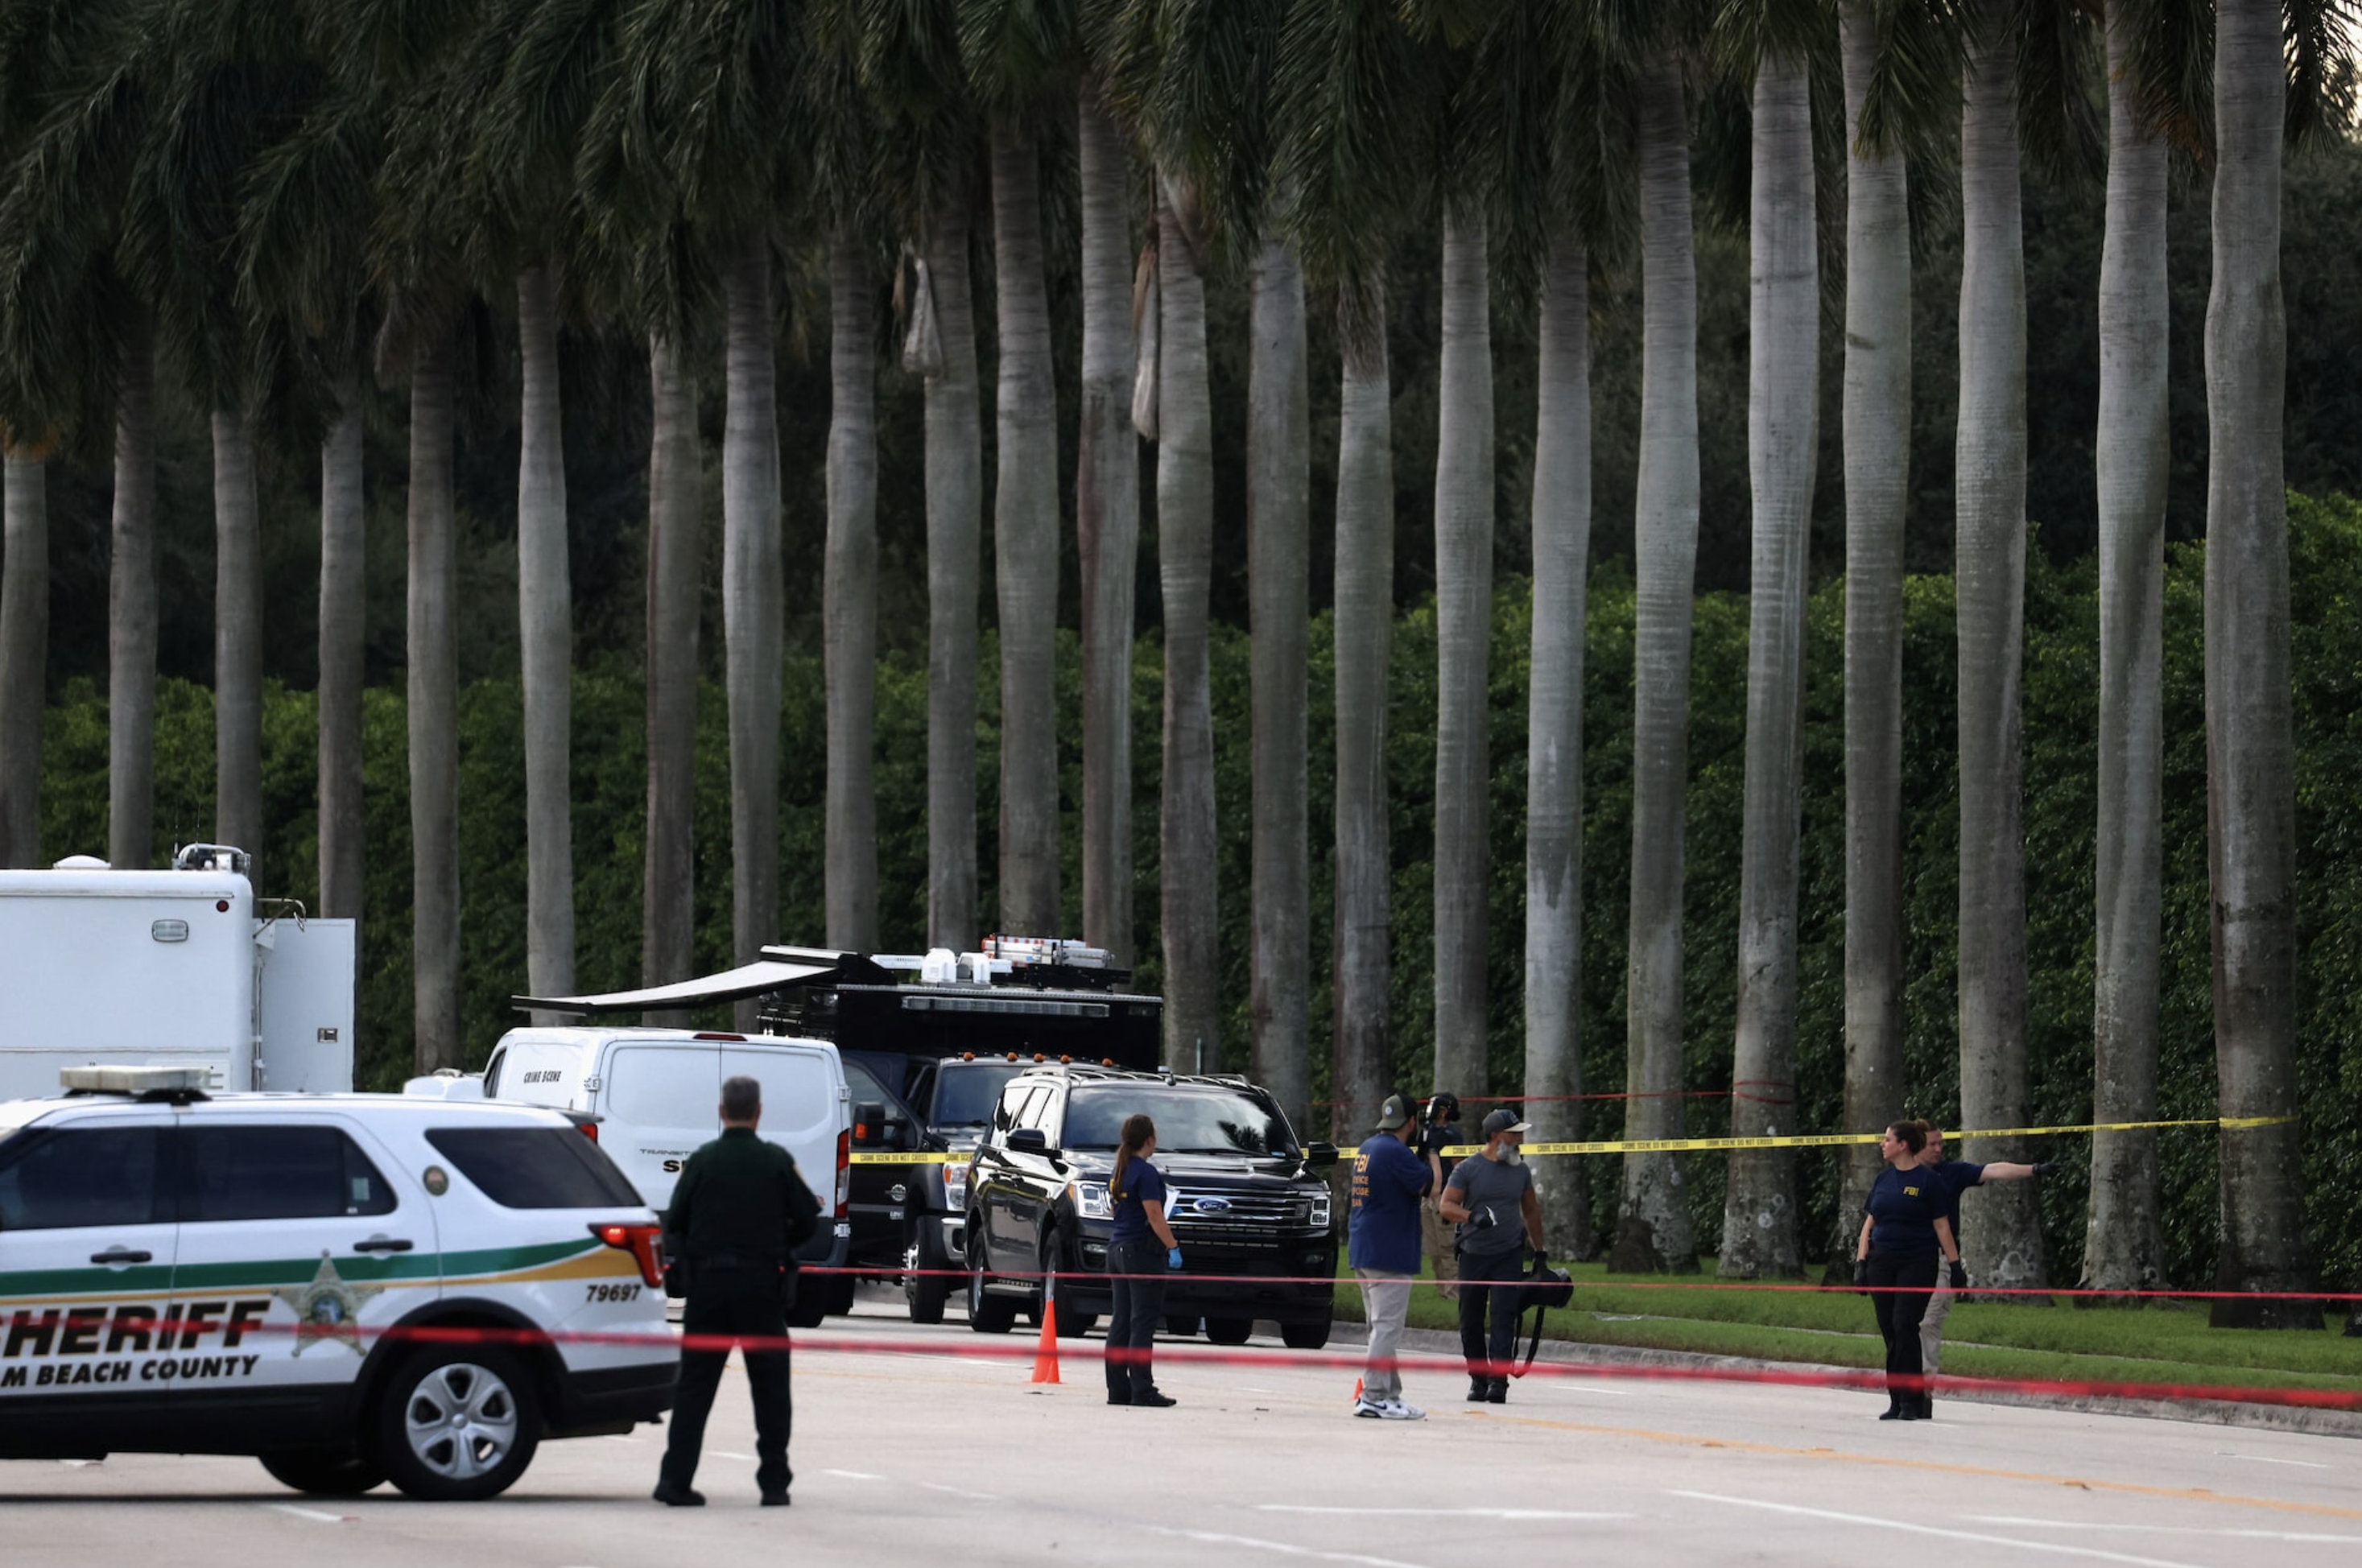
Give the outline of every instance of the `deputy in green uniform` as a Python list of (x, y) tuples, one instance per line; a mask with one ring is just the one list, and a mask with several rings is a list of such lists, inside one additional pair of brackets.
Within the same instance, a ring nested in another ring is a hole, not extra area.
[[(763, 1506), (788, 1506), (791, 1475), (787, 1460), (791, 1412), (785, 1315), (795, 1289), (795, 1249), (813, 1233), (820, 1208), (786, 1150), (759, 1138), (760, 1086), (752, 1077), (734, 1077), (723, 1083), (719, 1111), (723, 1134), (694, 1152), (684, 1166), (666, 1217), (668, 1253), (679, 1260), (686, 1275), (685, 1337), (741, 1336), (770, 1342), (764, 1350), (742, 1345), (751, 1391), (756, 1431), (757, 1480)], [(654, 1497), (669, 1506), (701, 1506), (706, 1498), (692, 1487), (707, 1419), (728, 1358), (729, 1345), (685, 1348), (668, 1445)]]

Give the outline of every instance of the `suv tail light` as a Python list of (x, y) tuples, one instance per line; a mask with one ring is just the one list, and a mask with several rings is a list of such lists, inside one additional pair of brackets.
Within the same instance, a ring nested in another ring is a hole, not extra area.
[(850, 1130), (841, 1130), (837, 1140), (835, 1165), (834, 1214), (837, 1219), (845, 1219), (849, 1214)]
[(652, 1288), (662, 1288), (665, 1266), (661, 1228), (653, 1224), (595, 1224), (589, 1227), (590, 1233), (608, 1246), (630, 1253), (637, 1264), (643, 1281)]

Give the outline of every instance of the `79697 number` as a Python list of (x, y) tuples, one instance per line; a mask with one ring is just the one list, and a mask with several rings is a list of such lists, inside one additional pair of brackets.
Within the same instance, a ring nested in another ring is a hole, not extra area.
[(586, 1286), (586, 1301), (595, 1303), (627, 1302), (636, 1300), (644, 1287), (638, 1284), (590, 1284)]

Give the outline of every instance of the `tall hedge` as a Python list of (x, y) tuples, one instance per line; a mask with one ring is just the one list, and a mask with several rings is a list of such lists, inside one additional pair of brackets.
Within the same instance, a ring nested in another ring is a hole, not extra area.
[[(2362, 505), (2291, 498), (2300, 831), (2301, 1063), (2309, 1135), (2310, 1221), (2326, 1286), (2354, 1288), (2362, 1271)], [(2091, 563), (2056, 569), (2029, 551), (2024, 723), (2032, 1110), (2046, 1123), (2090, 1115), (2098, 583)], [(1959, 1125), (1954, 933), (1957, 852), (1954, 623), (1950, 580), (1921, 576), (1908, 582), (1904, 659), (1908, 1096), (1913, 1110)], [(1699, 1136), (1725, 1129), (1734, 999), (1747, 619), (1743, 596), (1705, 595), (1697, 602), (1692, 695), (1687, 991), (1689, 1126)], [(2167, 815), (2161, 1109), (2171, 1118), (2213, 1115), (2200, 545), (2170, 553), (2166, 603)], [(1620, 1088), (1629, 790), (1632, 587), (1613, 566), (1594, 578), (1588, 615), (1584, 1078), (1593, 1093)], [(506, 1000), (524, 982), (524, 848), (519, 687), (506, 679), (469, 686), (460, 717), (466, 1031), (474, 1062), (516, 1018)], [(1814, 594), (1808, 638), (1799, 1029), (1801, 1125), (1837, 1131), (1842, 1096), (1842, 580)], [(636, 985), (645, 767), (638, 671), (611, 662), (577, 674), (574, 785), (579, 983), (588, 990)], [(1403, 615), (1393, 644), (1390, 777), (1395, 859), (1396, 1079), (1416, 1091), (1432, 1086), (1430, 884), (1436, 624), (1430, 604)], [(370, 847), (360, 981), (358, 1077), (370, 1088), (396, 1086), (411, 1062), (405, 724), (399, 688), (369, 692), (365, 729)], [(1491, 1078), (1512, 1093), (1522, 1065), (1523, 798), (1529, 612), (1525, 584), (1507, 580), (1495, 601)], [(889, 659), (878, 672), (880, 938), (896, 950), (924, 941), (924, 667)], [(1242, 1043), (1248, 1006), (1248, 638), (1218, 626), (1212, 651), (1227, 1029)], [(822, 927), (822, 686), (817, 659), (790, 658), (782, 716), (780, 938), (815, 942)], [(274, 687), (265, 699), (265, 821), (259, 892), (316, 899), (314, 696)], [(107, 722), (104, 694), (78, 680), (49, 715), (43, 845), (50, 857), (104, 849)], [(696, 814), (698, 960), (716, 969), (729, 962), (728, 779), (723, 694), (710, 687), (701, 697)], [(211, 832), (212, 703), (203, 688), (168, 680), (158, 703), (159, 836), (190, 842)], [(2213, 1137), (2193, 1129), (2162, 1136), (2166, 1231), (2172, 1278), (2194, 1286), (2211, 1275), (2216, 1223)], [(1135, 862), (1142, 985), (1156, 986), (1159, 646), (1143, 640), (1135, 663)], [(1326, 616), (1313, 625), (1311, 855), (1315, 895), (1330, 885), (1331, 642)], [(2042, 1195), (2055, 1278), (2072, 1282), (2082, 1246), (2083, 1140), (2059, 1140), (2067, 1172)], [(997, 682), (988, 638), (978, 677), (981, 907), (993, 908)], [(1316, 896), (1310, 950), (1314, 1097), (1329, 1094), (1327, 900)], [(1803, 1161), (1808, 1245), (1837, 1229), (1834, 1160)], [(1719, 1233), (1722, 1163), (1691, 1157), (1694, 1217), (1704, 1246)], [(1061, 751), (1066, 854), (1079, 853), (1080, 736), (1070, 725)], [(1070, 634), (1061, 643), (1059, 712), (1079, 712), (1078, 647)], [(1613, 1227), (1615, 1162), (1590, 1160), (1600, 1224)], [(1592, 1105), (1591, 1135), (1617, 1134), (1619, 1103)]]

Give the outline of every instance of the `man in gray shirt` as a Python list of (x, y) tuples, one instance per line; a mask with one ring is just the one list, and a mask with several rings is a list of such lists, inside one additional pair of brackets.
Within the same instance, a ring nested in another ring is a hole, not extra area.
[(1522, 1277), (1526, 1244), (1542, 1255), (1542, 1223), (1538, 1197), (1519, 1147), (1529, 1125), (1503, 1108), (1487, 1114), (1482, 1125), (1485, 1144), (1481, 1154), (1462, 1159), (1451, 1175), (1439, 1206), (1444, 1218), (1455, 1224), (1460, 1276), (1459, 1320), (1462, 1349), (1472, 1380), (1468, 1402), (1505, 1403), (1522, 1295), (1515, 1283)]

